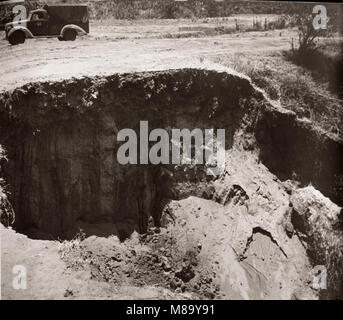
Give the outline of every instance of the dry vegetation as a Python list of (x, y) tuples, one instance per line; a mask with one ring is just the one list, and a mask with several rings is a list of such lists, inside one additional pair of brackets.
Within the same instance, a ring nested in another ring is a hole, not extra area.
[[(268, 54), (269, 55), (236, 54), (232, 56), (222, 56), (214, 58), (215, 62), (224, 64), (238, 71), (248, 75), (257, 86), (265, 90), (269, 97), (273, 100), (280, 101), (281, 105), (297, 113), (299, 117), (308, 119), (312, 121), (321, 128), (340, 137), (343, 137), (343, 121), (342, 114), (343, 110), (342, 93), (342, 81), (338, 67), (342, 69), (342, 53), (340, 52), (342, 44), (335, 41), (329, 41), (322, 49), (310, 51), (305, 62), (299, 61), (299, 56), (295, 56), (291, 51), (287, 52)], [(330, 56), (325, 53), (330, 51)]]
[[(220, 2), (213, 0), (191, 0), (180, 2), (172, 0), (90, 0), (86, 1), (82, 0), (32, 0), (34, 1), (22, 0), (29, 10), (43, 6), (46, 3), (59, 3), (63, 2), (82, 3), (87, 3), (90, 9), (91, 14), (91, 18), (96, 20), (111, 19), (179, 19), (183, 18), (190, 19), (199, 19), (213, 17), (226, 17), (237, 14), (264, 14), (291, 15), (312, 9), (312, 4), (303, 4), (285, 3), (279, 2), (261, 3), (254, 1), (243, 1), (239, 4), (227, 0)], [(0, 25), (12, 19), (13, 15), (11, 12), (12, 5), (0, 5), (0, 17), (1, 15)], [(258, 21), (255, 26), (264, 28), (265, 21)], [(332, 9), (332, 14), (337, 16), (338, 10)]]

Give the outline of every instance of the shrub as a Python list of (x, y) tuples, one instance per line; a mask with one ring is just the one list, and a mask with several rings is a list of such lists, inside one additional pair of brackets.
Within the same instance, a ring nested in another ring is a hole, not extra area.
[(164, 3), (161, 9), (161, 18), (166, 19), (174, 19), (177, 17), (178, 9), (177, 5), (174, 0), (169, 0)]

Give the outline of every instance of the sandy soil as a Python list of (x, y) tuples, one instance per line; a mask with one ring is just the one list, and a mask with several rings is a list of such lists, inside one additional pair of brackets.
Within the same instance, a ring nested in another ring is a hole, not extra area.
[[(68, 268), (66, 264), (61, 258), (60, 252), (62, 244), (56, 241), (48, 241), (32, 240), (23, 235), (17, 233), (13, 230), (4, 228), (0, 223), (1, 249), (1, 299), (9, 300), (56, 299), (112, 299), (116, 300), (123, 299), (170, 299), (187, 298), (187, 296), (176, 294), (167, 289), (148, 285), (144, 286), (120, 285), (92, 279), (91, 270), (80, 270), (76, 271)], [(17, 290), (13, 288), (12, 282), (16, 275), (12, 272), (15, 265), (22, 265), (26, 267), (27, 275), (27, 288), (24, 290)], [(105, 238), (99, 241), (97, 249), (101, 250), (101, 242), (107, 242)]]
[[(77, 237), (73, 240), (64, 242), (52, 241), (32, 240), (0, 225), (2, 244), (2, 299), (9, 299), (205, 299), (317, 299), (316, 294), (308, 285), (311, 268), (305, 250), (297, 236), (290, 237), (286, 235), (284, 227), (284, 214), (289, 205), (288, 196), (280, 182), (248, 153), (228, 153), (228, 166), (230, 173), (214, 183), (214, 188), (219, 202), (193, 197), (178, 201), (172, 201), (166, 206), (161, 229), (151, 228), (146, 235), (140, 236), (135, 232), (125, 242), (121, 242), (114, 236), (106, 238), (91, 236), (87, 238)], [(24, 265), (27, 270), (27, 290), (16, 290), (11, 286), (14, 276), (12, 269), (16, 265)], [(237, 187), (237, 180), (250, 196), (249, 200), (238, 192), (228, 204), (221, 203), (227, 193)]]
[[(1, 66), (0, 73), (1, 79), (0, 90), (12, 89), (31, 81), (43, 81), (64, 79), (72, 77), (88, 76), (120, 72), (149, 71), (197, 66), (219, 55), (244, 52), (262, 53), (286, 49), (290, 47), (290, 39), (293, 33), (289, 31), (283, 31), (251, 32), (235, 34), (230, 34), (208, 37), (166, 38), (166, 26), (160, 26), (159, 22), (153, 22), (156, 24), (142, 26), (140, 33), (137, 26), (125, 27), (118, 27), (117, 33), (112, 30), (117, 27), (100, 25), (91, 26), (91, 32), (88, 36), (78, 39), (74, 42), (61, 42), (56, 39), (32, 39), (19, 46), (11, 46), (4, 38), (4, 33), (0, 33), (0, 62)], [(168, 30), (179, 29), (179, 26), (167, 25)], [(157, 31), (153, 34), (149, 31), (153, 29)], [(185, 27), (191, 27), (189, 22)]]

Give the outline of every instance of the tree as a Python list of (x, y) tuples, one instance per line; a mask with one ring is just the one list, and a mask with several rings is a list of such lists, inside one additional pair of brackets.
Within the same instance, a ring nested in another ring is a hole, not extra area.
[(325, 28), (320, 25), (316, 27), (314, 22), (315, 16), (312, 14), (308, 14), (298, 14), (296, 17), (296, 25), (298, 25), (298, 41), (299, 45), (298, 49), (298, 53), (302, 54), (311, 51), (318, 49), (318, 37), (326, 37), (330, 36), (331, 32), (331, 28), (330, 28), (328, 23), (330, 19), (326, 18)]

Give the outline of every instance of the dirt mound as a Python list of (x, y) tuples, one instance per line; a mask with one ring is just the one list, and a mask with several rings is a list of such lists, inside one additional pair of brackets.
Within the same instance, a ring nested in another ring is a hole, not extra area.
[[(78, 240), (64, 244), (54, 241), (32, 240), (10, 229), (5, 228), (0, 223), (1, 247), (1, 279), (2, 299), (6, 300), (21, 299), (116, 299), (184, 299), (188, 297), (186, 296), (174, 293), (165, 288), (152, 286), (149, 284), (143, 287), (139, 286), (125, 285), (119, 286), (115, 284), (97, 280), (89, 269), (83, 268), (83, 270), (72, 268), (63, 261), (67, 252), (74, 252), (75, 248), (79, 246)], [(12, 271), (15, 265), (25, 266), (27, 278), (26, 290), (15, 290), (12, 285), (15, 275)], [(119, 240), (114, 238), (106, 239), (100, 237), (96, 243), (98, 250), (110, 242), (112, 249)], [(93, 241), (90, 238), (88, 242)], [(76, 255), (73, 259), (77, 259)]]
[[(306, 218), (307, 230), (312, 230), (330, 239), (338, 218), (339, 208), (312, 188), (294, 189), (289, 196), (289, 185), (285, 186), (249, 153), (236, 151), (228, 154), (228, 172), (219, 180), (212, 183), (212, 199), (193, 197), (169, 202), (164, 209), (161, 221), (162, 228), (150, 227), (145, 235), (134, 234), (122, 243), (116, 236), (105, 238), (93, 236), (89, 237), (81, 233), (72, 241), (58, 242), (31, 240), (10, 230), (3, 229), (3, 251), (7, 253), (4, 258), (8, 266), (13, 266), (14, 262), (29, 265), (33, 262), (32, 271), (37, 268), (37, 263), (42, 267), (41, 272), (46, 272), (45, 268), (55, 266), (60, 289), (53, 294), (53, 298), (79, 298), (88, 297), (86, 291), (94, 287), (98, 288), (91, 295), (106, 298), (121, 298), (136, 288), (135, 298), (159, 297), (189, 299), (312, 299), (332, 297), (326, 290), (317, 290), (313, 285), (314, 280), (313, 267), (319, 263), (326, 265), (328, 261), (313, 259), (311, 253), (316, 248), (316, 253), (321, 254), (320, 249), (330, 248), (322, 238), (312, 236), (313, 232), (305, 232), (294, 217), (313, 210), (302, 211), (308, 207), (327, 208), (328, 215), (323, 215), (323, 219), (330, 219), (331, 224), (322, 223), (320, 219)], [(37, 297), (50, 287), (50, 282), (39, 286), (33, 288)], [(330, 280), (327, 285), (334, 290), (336, 283)], [(318, 225), (328, 228), (326, 232), (322, 232)], [(338, 256), (340, 250), (330, 251)], [(4, 279), (11, 276), (8, 269)], [(301, 199), (307, 198), (308, 206)], [(30, 279), (33, 283), (37, 278)]]

